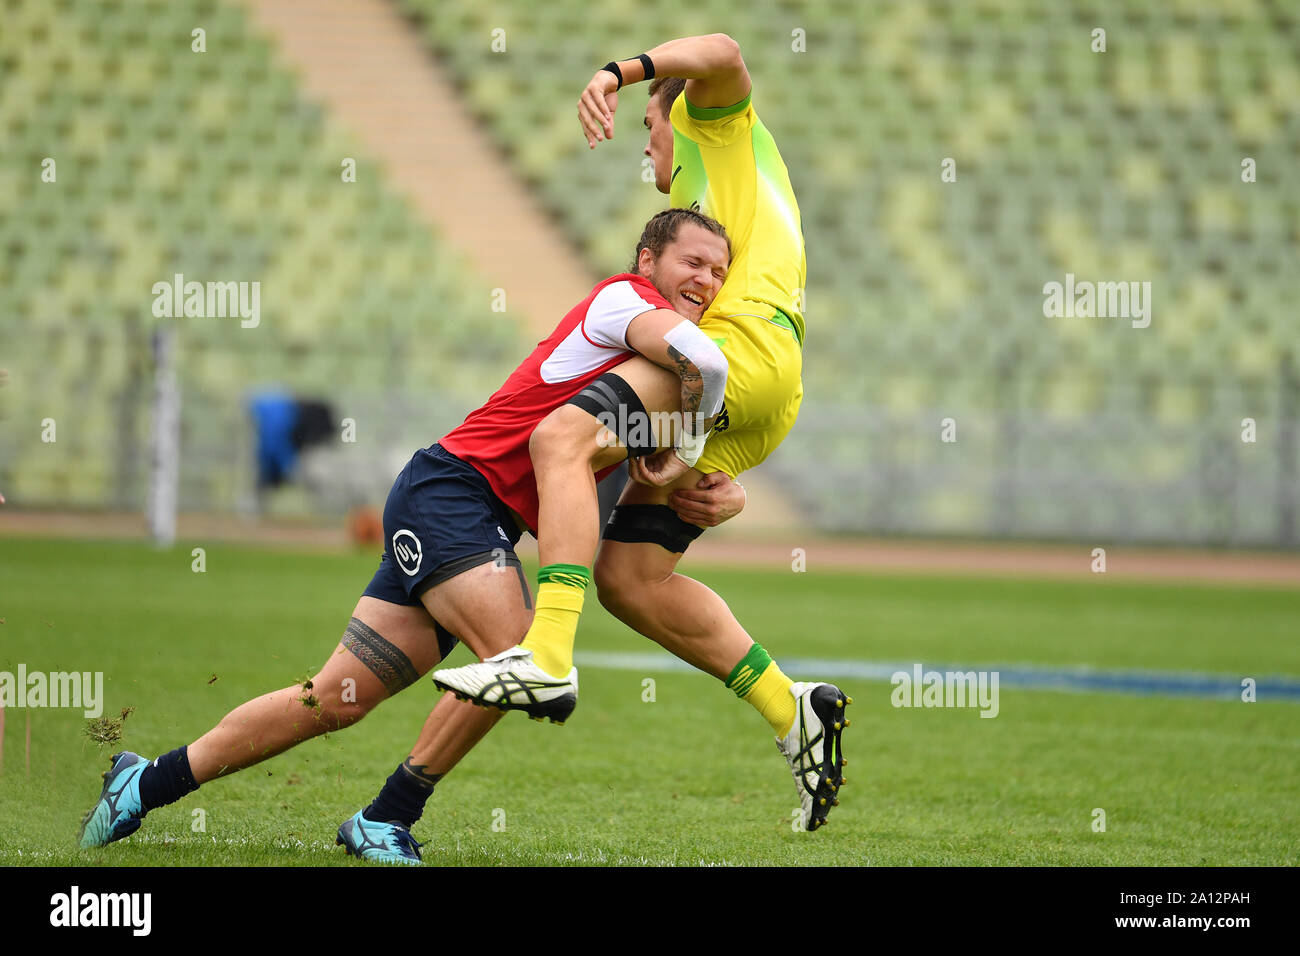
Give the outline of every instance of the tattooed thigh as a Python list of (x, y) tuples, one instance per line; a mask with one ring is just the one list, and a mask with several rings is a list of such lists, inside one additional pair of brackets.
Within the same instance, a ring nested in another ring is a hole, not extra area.
[(357, 618), (352, 617), (340, 642), (379, 679), (390, 696), (419, 680), (419, 674), (409, 658), (402, 650)]

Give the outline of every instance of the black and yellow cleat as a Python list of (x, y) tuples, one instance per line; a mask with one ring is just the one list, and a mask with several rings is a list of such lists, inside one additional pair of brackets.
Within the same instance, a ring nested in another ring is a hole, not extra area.
[(836, 794), (844, 783), (841, 738), (843, 730), (849, 726), (849, 721), (842, 717), (844, 709), (852, 701), (834, 685), (823, 683), (794, 683), (789, 690), (796, 699), (796, 718), (785, 739), (777, 738), (778, 747), (786, 758), (800, 797), (805, 829), (814, 831), (825, 825), (830, 810), (839, 803)]

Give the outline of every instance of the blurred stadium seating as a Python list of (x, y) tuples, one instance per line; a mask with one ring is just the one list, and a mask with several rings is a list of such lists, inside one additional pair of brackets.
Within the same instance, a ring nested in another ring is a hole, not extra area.
[[(589, 153), (575, 123), (575, 98), (596, 66), (678, 35), (726, 30), (740, 41), (756, 83), (754, 104), (780, 145), (801, 203), (809, 264), (806, 401), (799, 425), (768, 467), (816, 526), (829, 530), (1297, 545), (1300, 408), (1293, 279), (1300, 240), (1300, 10), (1283, 3), (1207, 0), (1041, 3), (1030, 0), (890, 0), (881, 3), (706, 0), (684, 4), (397, 0), (512, 163), (599, 272), (623, 269), (639, 227), (664, 201), (642, 177), (641, 89), (625, 94), (615, 140)], [(254, 337), (218, 320), (187, 323), (183, 345), (187, 443), (231, 433), (245, 387), (263, 381), (354, 396), (388, 422), (396, 403), (421, 408), (434, 381), (445, 397), (432, 403), (461, 413), (521, 352), (515, 329), (480, 320), (488, 296), (377, 176), (340, 187), (338, 157), (358, 155), (346, 135), (299, 95), (264, 41), (248, 33), (239, 7), (213, 1), (0, 0), (0, 248), (0, 358), (12, 381), (0, 395), (0, 488), (48, 504), (137, 504), (147, 432), (149, 285), (178, 271), (197, 278), (261, 277), (266, 334)], [(1078, 278), (1152, 282), (1152, 326), (1136, 330), (1124, 319), (1044, 319), (1043, 283)], [(233, 503), (233, 465), (186, 463), (182, 504), (220, 509)], [(189, 30), (200, 21), (227, 53), (190, 68)], [(78, 423), (45, 448), (32, 422), (75, 409)], [(455, 415), (433, 416), (393, 441), (425, 442)], [(42, 186), (34, 172), (44, 156), (59, 156), (59, 186)], [(1258, 421), (1258, 444), (1239, 440), (1244, 417)], [(1258, 183), (1241, 182), (1243, 156), (1258, 162)], [(957, 182), (939, 182), (943, 158), (956, 159)], [(938, 441), (945, 417), (956, 420), (957, 442)], [(1092, 53), (1090, 32), (1107, 30), (1107, 52)], [(439, 354), (411, 347), (436, 338)], [(17, 374), (37, 362), (45, 378)]]
[[(241, 8), (214, 0), (6, 1), (0, 4), (0, 248), (0, 364), (11, 371), (0, 401), (7, 420), (0, 434), (0, 486), (12, 500), (32, 505), (140, 507), (148, 473), (153, 284), (181, 273), (189, 280), (261, 281), (261, 325), (242, 330), (238, 319), (193, 318), (179, 322), (184, 446), (181, 507), (216, 510), (235, 508), (252, 483), (251, 435), (244, 401), (250, 388), (275, 383), (299, 393), (329, 395), (342, 414), (358, 420), (358, 443), (382, 495), (396, 471), (387, 460), (375, 467), (377, 449), (425, 445), (480, 400), (485, 384), (498, 384), (522, 349), (512, 323), (487, 321), (491, 293), (465, 274), (459, 255), (416, 219), (350, 139), (298, 93), (265, 41), (249, 30)], [(361, 172), (355, 184), (342, 182), (342, 158), (355, 157)], [(47, 155), (57, 161), (57, 183), (40, 182), (41, 162)], [(55, 418), (57, 442), (42, 443), (39, 421)], [(191, 52), (191, 29), (206, 30), (206, 54)]]

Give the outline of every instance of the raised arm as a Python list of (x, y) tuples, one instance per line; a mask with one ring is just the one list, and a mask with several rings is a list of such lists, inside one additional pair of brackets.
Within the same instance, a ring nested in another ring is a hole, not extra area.
[[(750, 93), (752, 84), (737, 42), (728, 35), (719, 33), (671, 40), (647, 52), (657, 75), (687, 78), (686, 94), (690, 103), (702, 108), (725, 107), (741, 101)], [(632, 76), (625, 74), (624, 84), (645, 78), (643, 72), (637, 76), (636, 69), (643, 69), (641, 60), (633, 60)]]
[(639, 57), (613, 62), (595, 74), (581, 95), (578, 106), (579, 117), (590, 146), (601, 140), (613, 137), (613, 116), (617, 106), (617, 91), (623, 86), (659, 76), (673, 76), (687, 79), (685, 94), (690, 103), (701, 108), (725, 107), (739, 102), (750, 93), (752, 84), (738, 44), (728, 35), (721, 33), (670, 40), (644, 53), (653, 68), (653, 74), (648, 74), (645, 62)]

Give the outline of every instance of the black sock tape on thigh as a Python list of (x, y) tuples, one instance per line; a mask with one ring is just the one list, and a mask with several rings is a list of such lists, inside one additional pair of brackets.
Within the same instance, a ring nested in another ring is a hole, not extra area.
[(674, 553), (684, 553), (690, 543), (703, 532), (703, 528), (685, 521), (669, 506), (657, 504), (618, 505), (612, 513), (604, 531), (604, 539), (629, 543), (655, 543)]
[(648, 447), (639, 443), (633, 444), (628, 441), (629, 434), (644, 440), (648, 438), (653, 442), (652, 428), (644, 406), (634, 390), (619, 376), (613, 372), (607, 372), (596, 379), (566, 403), (582, 408), (616, 434), (620, 442), (627, 447), (629, 459), (653, 454), (657, 449), (652, 444)]
[(379, 678), (390, 695), (394, 694), (418, 680), (418, 674), (408, 657), (400, 649), (357, 618), (352, 617), (342, 639), (342, 644)]

